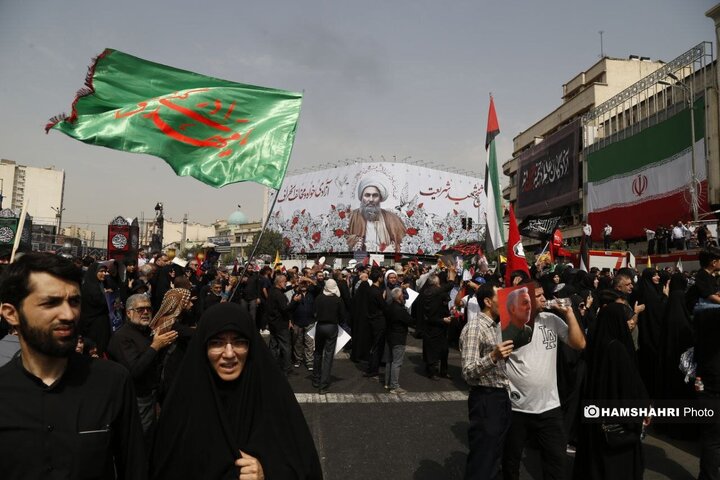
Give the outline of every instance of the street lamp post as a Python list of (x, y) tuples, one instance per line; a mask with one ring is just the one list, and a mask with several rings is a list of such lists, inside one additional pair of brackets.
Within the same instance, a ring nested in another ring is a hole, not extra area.
[(658, 81), (660, 84), (681, 89), (686, 100), (690, 114), (691, 136), (690, 150), (691, 154), (691, 179), (689, 189), (691, 197), (691, 205), (693, 217), (693, 221), (698, 221), (699, 196), (698, 189), (699, 187), (696, 174), (695, 159), (695, 131), (694, 108), (694, 101), (693, 82), (691, 81), (689, 85), (682, 81), (673, 73), (666, 74), (677, 83), (671, 83), (663, 81)]

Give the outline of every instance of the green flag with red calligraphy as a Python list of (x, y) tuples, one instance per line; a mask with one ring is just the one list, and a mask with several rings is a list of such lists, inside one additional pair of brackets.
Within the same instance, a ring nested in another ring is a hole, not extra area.
[(145, 153), (163, 158), (179, 176), (191, 176), (211, 186), (218, 187), (237, 182), (252, 181), (278, 190), (283, 182), (295, 136), (303, 94), (237, 83), (210, 77), (151, 62), (107, 48), (93, 63), (89, 70), (84, 88), (78, 92), (70, 115), (52, 118), (45, 130), (56, 129), (82, 142), (135, 153)]

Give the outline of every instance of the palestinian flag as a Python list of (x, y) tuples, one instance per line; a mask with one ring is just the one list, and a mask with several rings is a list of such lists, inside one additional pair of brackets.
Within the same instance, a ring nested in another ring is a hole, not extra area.
[[(692, 169), (690, 111), (686, 109), (666, 120), (625, 139), (588, 154), (587, 159), (588, 170), (587, 199), (588, 222), (593, 225), (611, 224), (616, 238), (635, 238), (644, 236), (643, 227), (651, 228), (690, 218), (692, 214), (689, 189)], [(707, 177), (705, 145), (704, 99), (695, 102), (695, 135), (694, 144), (696, 177), (700, 183), (699, 196), (699, 212), (707, 211)]]
[(494, 105), (493, 97), (491, 95), (488, 117), (486, 139), (486, 145), (487, 157), (484, 186), (487, 200), (486, 207), (486, 242), (488, 251), (493, 251), (505, 245), (505, 239), (503, 219), (502, 194), (499, 181), (499, 166), (496, 154), (495, 143), (495, 138), (500, 132)]

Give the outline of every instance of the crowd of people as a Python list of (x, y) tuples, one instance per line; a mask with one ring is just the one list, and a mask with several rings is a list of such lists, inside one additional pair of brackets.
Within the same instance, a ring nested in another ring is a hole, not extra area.
[[(544, 479), (565, 478), (569, 453), (576, 454), (573, 478), (642, 478), (644, 464), (641, 437), (650, 420), (618, 426), (632, 441), (610, 446), (602, 424), (581, 422), (582, 403), (589, 399), (691, 399), (697, 394), (678, 368), (680, 355), (694, 345), (698, 376), (704, 383), (703, 396), (720, 396), (720, 351), (714, 335), (720, 295), (716, 274), (720, 269), (720, 251), (711, 247), (701, 252), (697, 275), (647, 268), (638, 274), (633, 268), (580, 270), (568, 265), (540, 261), (528, 271), (510, 272), (510, 284), (523, 287), (508, 302), (534, 318), (523, 344), (503, 341), (499, 326), (498, 288), (506, 286), (502, 269), (491, 270), (481, 257), (464, 275), (455, 262), (424, 263), (412, 260), (392, 268), (352, 262), (345, 268), (331, 269), (321, 264), (300, 268), (202, 268), (195, 259), (182, 267), (163, 254), (136, 262), (75, 260), (33, 252), (6, 267), (0, 289), (3, 329), (19, 335), (21, 352), (0, 371), (0, 447), (11, 454), (1, 462), (8, 478), (36, 478), (49, 472), (103, 478), (322, 478), (319, 461), (306, 422), (285, 377), (303, 367), (320, 395), (330, 390), (337, 340), (345, 331), (353, 336), (345, 348), (364, 376), (380, 381), (391, 395), (405, 395), (400, 376), (409, 334), (421, 339), (425, 373), (433, 382), (449, 378), (448, 353), (456, 344), (462, 352), (462, 375), (469, 386), (469, 450), (466, 478), (518, 478), (523, 451), (531, 438), (540, 447)], [(713, 423), (702, 428), (701, 470), (706, 478), (717, 478), (720, 467), (720, 430)], [(569, 298), (548, 308), (547, 299)], [(192, 437), (203, 438), (199, 444), (185, 441)]]
[(653, 229), (646, 227), (643, 229), (646, 235), (647, 243), (647, 252), (649, 255), (660, 254), (665, 254), (675, 251), (685, 250), (691, 248), (704, 248), (710, 246), (717, 246), (717, 240), (712, 234), (707, 225), (703, 223), (693, 226), (687, 225), (681, 221), (677, 221), (675, 225), (670, 224), (669, 226), (658, 225)]
[[(517, 347), (511, 340), (502, 342), (497, 289), (503, 285), (490, 279), (476, 287), (475, 296), (477, 304), (461, 334), (462, 372), (469, 386), (470, 447), (466, 478), (518, 479), (522, 449), (531, 437), (541, 450), (543, 479), (567, 478), (568, 455), (575, 455), (573, 479), (643, 479), (644, 455), (641, 441), (652, 418), (641, 418), (634, 422), (609, 424), (583, 422), (583, 405), (600, 401), (633, 401), (650, 407), (655, 400), (691, 401), (695, 399), (716, 399), (720, 394), (720, 346), (716, 334), (720, 321), (719, 249), (710, 247), (699, 253), (700, 270), (692, 274), (675, 269), (625, 268), (612, 272), (608, 269), (577, 270), (571, 266), (551, 265), (531, 269), (530, 277), (523, 271), (512, 272), (513, 284), (525, 285), (534, 295), (534, 329), (529, 345)], [(720, 428), (712, 421), (701, 425), (656, 423), (654, 428), (666, 434), (691, 439), (701, 438), (700, 479), (720, 478)], [(679, 367), (682, 355), (693, 347), (700, 393)], [(549, 310), (545, 299), (568, 298), (569, 308), (558, 302)]]
[[(308, 426), (286, 378), (279, 370), (248, 309), (228, 300), (235, 284), (224, 271), (199, 272), (192, 261), (183, 269), (160, 254), (150, 263), (97, 262), (90, 259), (74, 263), (60, 256), (30, 252), (4, 268), (0, 289), (3, 335), (10, 331), (18, 335), (20, 350), (0, 371), (0, 449), (4, 451), (0, 464), (3, 479), (47, 478), (158, 479), (196, 478), (231, 479), (322, 479), (321, 465)], [(113, 321), (120, 310), (125, 316), (117, 326)]]

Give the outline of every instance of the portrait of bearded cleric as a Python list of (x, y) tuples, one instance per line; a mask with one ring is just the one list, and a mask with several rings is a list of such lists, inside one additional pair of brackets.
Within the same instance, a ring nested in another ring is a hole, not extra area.
[(351, 212), (349, 223), (347, 240), (349, 248), (354, 251), (399, 251), (401, 243), (406, 231), (405, 225), (399, 216), (392, 212), (381, 208), (381, 203), (388, 199), (388, 188), (381, 182), (374, 179), (366, 178), (359, 182), (357, 196), (361, 203), (360, 207)]

